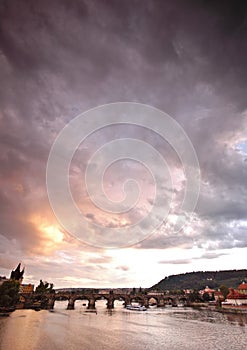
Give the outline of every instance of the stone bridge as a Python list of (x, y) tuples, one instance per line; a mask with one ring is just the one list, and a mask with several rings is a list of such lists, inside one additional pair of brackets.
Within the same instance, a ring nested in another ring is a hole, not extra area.
[[(176, 306), (182, 301), (186, 306), (187, 300), (186, 296), (182, 295), (168, 295), (161, 293), (138, 293), (134, 294), (116, 293), (116, 294), (111, 292), (102, 294), (103, 293), (89, 292), (58, 292), (54, 293), (40, 295), (34, 294), (33, 301), (41, 299), (42, 303), (42, 308), (49, 309), (53, 309), (56, 300), (68, 300), (67, 310), (74, 310), (76, 300), (88, 300), (88, 309), (95, 309), (95, 305), (97, 300), (104, 299), (108, 302), (106, 305), (108, 309), (114, 309), (114, 300), (123, 300), (125, 306), (133, 302), (137, 302), (141, 305), (148, 307), (151, 299), (154, 300), (158, 307), (163, 307), (168, 304)], [(23, 295), (24, 299), (26, 297)]]

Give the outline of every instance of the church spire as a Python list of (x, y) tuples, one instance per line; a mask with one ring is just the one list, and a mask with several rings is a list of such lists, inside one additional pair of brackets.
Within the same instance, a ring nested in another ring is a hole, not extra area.
[(21, 283), (23, 279), (24, 271), (24, 267), (21, 272), (21, 263), (19, 263), (15, 270), (12, 270), (10, 277), (10, 279), (17, 281)]

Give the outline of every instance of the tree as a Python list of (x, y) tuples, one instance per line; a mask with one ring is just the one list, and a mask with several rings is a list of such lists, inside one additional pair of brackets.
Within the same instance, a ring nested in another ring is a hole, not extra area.
[(35, 292), (39, 294), (50, 293), (54, 293), (54, 291), (53, 287), (54, 287), (53, 283), (44, 282), (41, 280), (40, 279), (40, 283), (36, 288)]
[(203, 301), (208, 302), (210, 300), (210, 296), (209, 293), (205, 292), (202, 297), (203, 297)]
[(190, 293), (188, 297), (189, 297), (189, 301), (192, 302), (198, 302), (202, 301), (200, 296), (198, 292), (199, 291), (192, 291), (194, 292)]
[(0, 287), (0, 307), (15, 307), (19, 300), (19, 282), (12, 280), (8, 280), (10, 281), (5, 281)]
[(229, 290), (228, 287), (224, 286), (226, 285), (221, 285), (220, 288), (219, 288), (224, 297), (225, 300), (227, 296), (229, 294)]

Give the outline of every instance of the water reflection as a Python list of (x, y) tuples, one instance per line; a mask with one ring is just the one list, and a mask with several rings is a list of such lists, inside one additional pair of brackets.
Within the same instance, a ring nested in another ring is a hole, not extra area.
[(121, 301), (117, 302), (113, 310), (107, 310), (104, 299), (97, 302), (97, 313), (88, 312), (82, 301), (77, 304), (75, 310), (67, 310), (67, 301), (56, 302), (56, 308), (51, 312), (43, 310), (38, 312), (31, 310), (19, 310), (12, 313), (10, 317), (0, 320), (0, 350), (22, 350), (26, 349), (37, 350), (79, 350), (83, 349), (88, 350), (102, 349), (113, 350), (140, 350), (144, 349), (161, 350), (167, 349), (172, 350), (182, 349), (198, 350), (202, 344), (207, 344), (207, 349), (224, 349), (228, 348), (236, 350), (245, 348), (247, 315), (223, 314), (206, 310), (180, 309), (151, 309), (146, 312), (131, 311), (124, 309)]
[(243, 326), (243, 327), (247, 325), (247, 315), (235, 314), (225, 314), (225, 316), (227, 319), (229, 323), (234, 324), (238, 324), (239, 326)]

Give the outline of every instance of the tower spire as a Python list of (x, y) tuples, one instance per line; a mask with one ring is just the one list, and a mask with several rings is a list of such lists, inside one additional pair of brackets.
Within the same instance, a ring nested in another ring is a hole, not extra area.
[(21, 272), (21, 263), (19, 263), (15, 270), (12, 270), (11, 272), (10, 279), (17, 281), (20, 283), (22, 282), (24, 273), (24, 267)]

